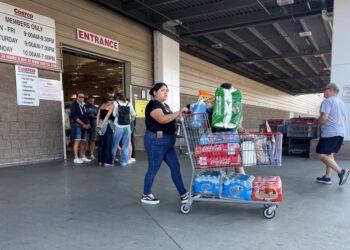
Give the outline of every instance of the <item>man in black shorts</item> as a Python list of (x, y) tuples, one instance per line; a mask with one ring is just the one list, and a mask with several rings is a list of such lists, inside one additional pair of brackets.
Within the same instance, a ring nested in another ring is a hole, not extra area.
[(339, 92), (339, 87), (333, 83), (329, 83), (324, 89), (324, 96), (326, 99), (322, 102), (320, 110), (320, 117), (315, 121), (314, 125), (320, 125), (321, 129), (321, 136), (316, 149), (316, 153), (318, 153), (319, 158), (326, 166), (326, 172), (324, 176), (316, 178), (316, 182), (327, 184), (331, 184), (332, 169), (338, 173), (339, 181), (339, 185), (345, 184), (349, 175), (350, 171), (339, 167), (334, 158), (334, 154), (338, 152), (342, 146), (345, 133), (345, 121), (346, 117), (345, 112), (345, 106), (342, 100), (337, 96)]

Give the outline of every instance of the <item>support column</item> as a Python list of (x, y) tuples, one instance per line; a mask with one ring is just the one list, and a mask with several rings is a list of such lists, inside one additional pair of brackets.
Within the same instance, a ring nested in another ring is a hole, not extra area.
[(350, 36), (349, 28), (350, 24), (350, 0), (335, 0), (334, 3), (333, 27), (332, 50), (331, 81), (339, 85), (340, 89), (339, 97), (341, 97), (345, 103), (346, 113), (347, 114), (346, 121), (346, 127), (345, 140), (350, 141), (350, 52), (349, 48)]
[(180, 52), (179, 43), (166, 36), (162, 34), (158, 31), (154, 31), (154, 76), (155, 82), (164, 82), (168, 85), (169, 89), (169, 94), (168, 99), (166, 102), (174, 112), (180, 110)]

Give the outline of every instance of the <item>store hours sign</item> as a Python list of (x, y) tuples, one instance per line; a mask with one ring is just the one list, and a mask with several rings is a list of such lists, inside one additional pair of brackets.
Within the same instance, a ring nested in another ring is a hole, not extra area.
[(16, 65), (15, 67), (16, 73), (16, 77), (17, 99), (17, 104), (19, 105), (32, 106), (39, 106), (39, 99), (38, 76), (38, 69), (24, 66)]
[(40, 15), (36, 14), (20, 8), (0, 2), (0, 60), (12, 61), (18, 63), (24, 63), (51, 68), (57, 68), (56, 54), (55, 23), (53, 19)]

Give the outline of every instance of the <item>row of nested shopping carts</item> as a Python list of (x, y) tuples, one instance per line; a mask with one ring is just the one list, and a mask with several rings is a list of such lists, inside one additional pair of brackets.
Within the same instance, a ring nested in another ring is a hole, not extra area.
[[(282, 200), (282, 183), (279, 176), (252, 176), (237, 174), (233, 171), (236, 167), (265, 166), (282, 166), (282, 144), (283, 134), (278, 132), (268, 133), (257, 132), (251, 133), (239, 133), (231, 131), (223, 132), (212, 132), (212, 130), (206, 113), (192, 113), (180, 115), (181, 127), (181, 135), (178, 130), (178, 136), (183, 137), (186, 145), (191, 165), (192, 171), (190, 186), (190, 198), (188, 202), (181, 205), (180, 211), (184, 214), (189, 214), (193, 202), (218, 202), (248, 204), (261, 205), (263, 208), (263, 213), (264, 217), (270, 219), (275, 217), (275, 210), (279, 205)], [(194, 196), (191, 194), (200, 194)]]
[(310, 146), (310, 141), (318, 137), (320, 133), (319, 128), (313, 125), (313, 122), (317, 119), (312, 117), (295, 117), (297, 118), (286, 119), (288, 120), (278, 119), (270, 119), (263, 122), (260, 126), (260, 130), (266, 130), (266, 121), (272, 131), (284, 133), (284, 145), (286, 149), (286, 153), (290, 155), (295, 154), (308, 154)]

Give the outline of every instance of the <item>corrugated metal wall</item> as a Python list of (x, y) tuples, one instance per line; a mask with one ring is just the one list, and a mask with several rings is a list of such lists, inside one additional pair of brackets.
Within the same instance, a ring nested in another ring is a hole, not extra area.
[(319, 107), (322, 100), (320, 96), (315, 94), (313, 95), (293, 96), (288, 94), (264, 85), (219, 67), (195, 57), (183, 52), (180, 55), (180, 79), (181, 87), (180, 92), (184, 94), (193, 95), (197, 95), (199, 89), (214, 92), (219, 85), (224, 82), (229, 82), (233, 83), (235, 87), (243, 92), (243, 104), (253, 105), (254, 106), (279, 110), (307, 115), (317, 115), (319, 111)]

